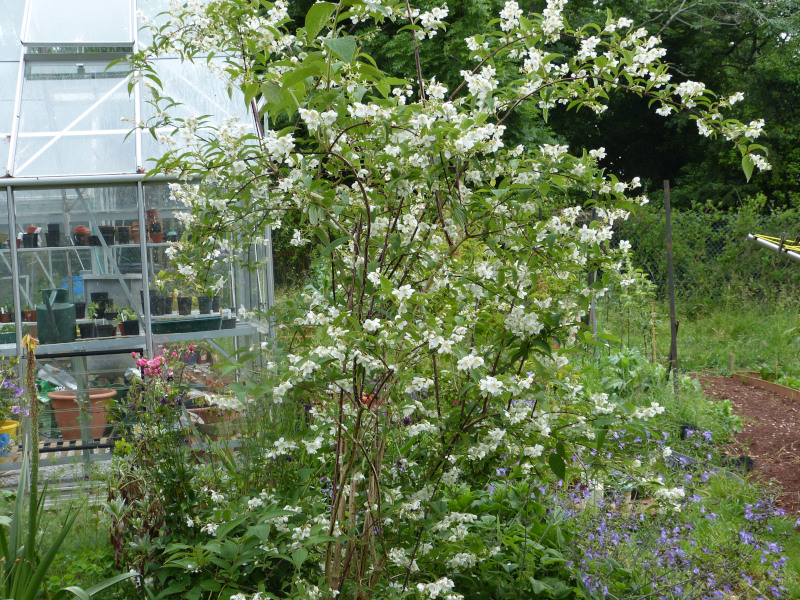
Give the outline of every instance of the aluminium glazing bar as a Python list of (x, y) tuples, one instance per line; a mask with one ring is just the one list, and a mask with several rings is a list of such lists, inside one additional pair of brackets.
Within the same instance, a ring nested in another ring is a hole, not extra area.
[[(21, 105), (22, 89), (24, 80), (25, 58), (25, 53), (24, 46), (21, 46), (14, 102), (14, 107), (12, 117), (11, 133), (8, 158), (5, 172), (6, 176), (14, 173), (14, 165), (21, 110)], [(28, 7), (30, 3), (26, 3), (26, 7), (23, 28), (27, 19)]]
[(146, 352), (147, 356), (152, 358), (154, 355), (154, 349), (152, 329), (152, 317), (150, 309), (150, 280), (147, 248), (148, 228), (146, 222), (144, 186), (140, 179), (137, 184), (137, 204), (140, 227), (140, 257), (142, 280), (142, 305), (144, 321), (144, 332), (146, 343)]
[(178, 177), (159, 174), (148, 176), (143, 173), (122, 173), (118, 174), (66, 176), (18, 177), (0, 177), (0, 188), (13, 187), (17, 188), (38, 187), (73, 187), (78, 186), (87, 187), (108, 184), (136, 183), (143, 181), (158, 183), (178, 181)]

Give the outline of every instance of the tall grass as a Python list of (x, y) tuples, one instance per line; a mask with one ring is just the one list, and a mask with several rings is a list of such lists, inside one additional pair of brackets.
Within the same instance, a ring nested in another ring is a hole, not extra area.
[[(736, 368), (757, 369), (763, 366), (779, 367), (782, 372), (800, 374), (800, 300), (741, 300), (729, 297), (716, 302), (694, 302), (689, 306), (678, 301), (676, 312), (679, 323), (678, 336), (679, 371), (694, 373), (702, 371), (713, 371), (729, 375), (729, 355), (734, 354)], [(652, 330), (655, 329), (656, 362), (667, 364), (670, 341), (668, 305), (664, 302), (655, 303), (655, 320), (650, 319), (650, 310), (641, 311), (635, 316), (621, 309), (611, 300), (598, 305), (598, 330), (620, 338), (623, 344), (637, 349), (650, 358), (653, 354)]]

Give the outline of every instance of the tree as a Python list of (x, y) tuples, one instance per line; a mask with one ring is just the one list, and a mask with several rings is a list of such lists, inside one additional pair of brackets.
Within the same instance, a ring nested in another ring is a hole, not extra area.
[[(768, 148), (773, 169), (747, 185), (740, 171), (739, 159), (720, 142), (697, 137), (691, 124), (685, 118), (666, 121), (654, 115), (645, 102), (628, 95), (612, 102), (607, 113), (595, 124), (563, 112), (555, 114), (553, 124), (572, 143), (606, 144), (608, 159), (605, 165), (627, 176), (640, 175), (650, 189), (659, 189), (664, 178), (674, 181), (673, 201), (678, 207), (708, 200), (726, 207), (738, 205), (743, 197), (761, 192), (768, 196), (772, 207), (794, 205), (800, 197), (796, 143), (800, 118), (796, 101), (800, 72), (796, 66), (800, 25), (800, 5), (796, 2), (693, 0), (627, 2), (622, 1), (607, 4), (617, 13), (629, 16), (660, 37), (669, 58), (670, 72), (676, 81), (698, 78), (723, 95), (744, 92), (743, 117), (752, 120), (765, 119), (765, 144)], [(579, 22), (598, 18), (598, 8), (594, 3), (574, 2), (569, 5), (570, 19)]]

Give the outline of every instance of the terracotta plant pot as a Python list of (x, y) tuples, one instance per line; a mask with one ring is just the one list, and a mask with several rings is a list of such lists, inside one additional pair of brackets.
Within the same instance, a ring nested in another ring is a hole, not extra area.
[(10, 323), (11, 319), (11, 313), (0, 313), (0, 323)]
[(36, 309), (30, 309), (28, 310), (22, 310), (22, 320), (26, 322), (36, 322), (37, 320)]
[(213, 406), (211, 407), (206, 407), (188, 408), (187, 411), (195, 415), (201, 419), (203, 423), (195, 422), (195, 427), (199, 433), (217, 440), (220, 435), (231, 435), (234, 431), (236, 427), (235, 421), (239, 418), (240, 414), (236, 411), (224, 410)]
[(139, 221), (135, 221), (131, 227), (131, 234), (134, 243), (139, 244), (140, 242), (140, 232)]
[(37, 229), (37, 227), (35, 226), (28, 226), (26, 230), (27, 234), (35, 234)]
[[(57, 423), (65, 440), (74, 440), (81, 439), (81, 429), (78, 419), (80, 412), (76, 394), (66, 391), (54, 391), (47, 394), (50, 399)], [(89, 412), (91, 416), (89, 427), (90, 432), (93, 439), (98, 439), (102, 437), (107, 424), (106, 407), (109, 400), (117, 395), (117, 391), (112, 389), (92, 388), (89, 392)]]

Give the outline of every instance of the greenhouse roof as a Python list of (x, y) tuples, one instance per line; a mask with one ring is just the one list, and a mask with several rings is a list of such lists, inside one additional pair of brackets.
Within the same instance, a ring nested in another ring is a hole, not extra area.
[[(71, 177), (143, 173), (151, 160), (162, 154), (159, 144), (147, 130), (133, 129), (135, 123), (148, 121), (155, 113), (148, 88), (138, 82), (129, 94), (129, 68), (124, 60), (109, 68), (111, 61), (123, 59), (135, 49), (149, 46), (150, 36), (142, 24), (163, 21), (169, 0), (0, 0), (0, 177), (28, 178), (54, 176)], [(160, 93), (182, 103), (181, 115), (211, 115), (218, 121), (233, 115), (247, 121), (247, 111), (241, 95), (229, 96), (225, 83), (201, 61), (189, 63), (168, 57), (152, 61), (164, 86)]]

